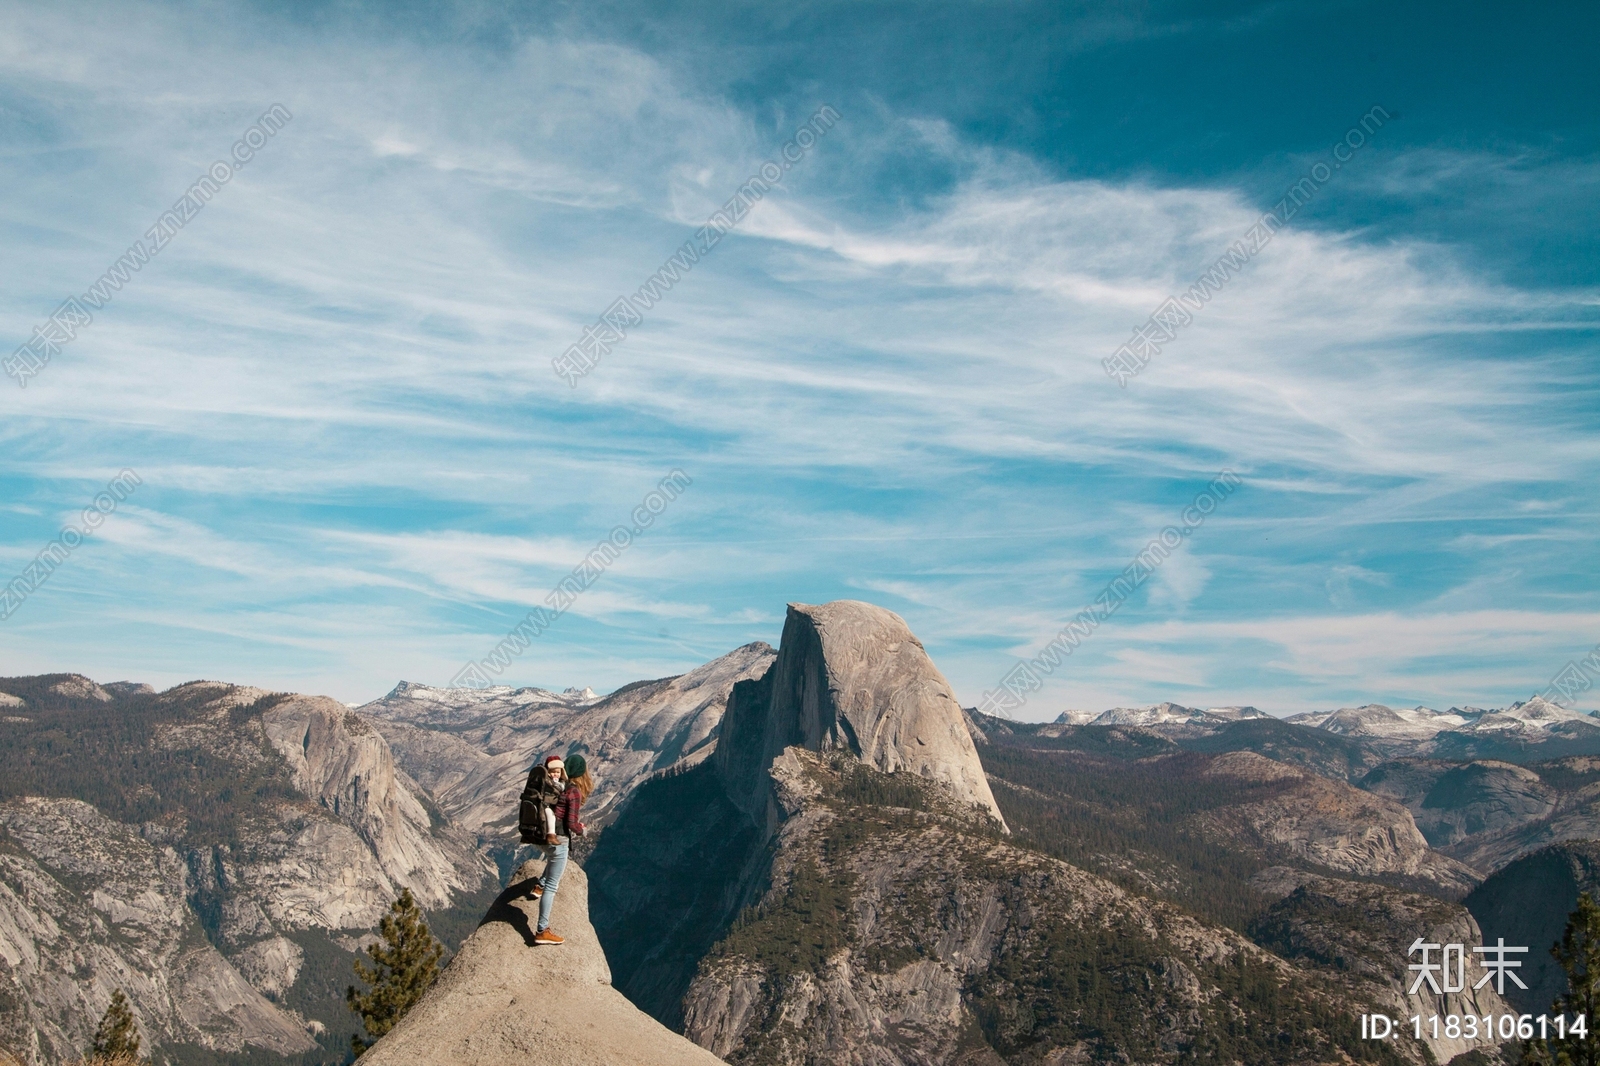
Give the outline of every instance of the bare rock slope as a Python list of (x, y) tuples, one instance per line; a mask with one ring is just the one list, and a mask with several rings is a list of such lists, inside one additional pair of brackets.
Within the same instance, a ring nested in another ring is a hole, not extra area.
[[(1332, 1062), (1362, 1054), (1341, 975), (1287, 961), (1240, 935), (1031, 848), (1029, 834), (1003, 835), (979, 760), (972, 733), (943, 680), (897, 616), (864, 603), (791, 605), (778, 658), (765, 676), (734, 686), (716, 753), (704, 765), (646, 782), (594, 851), (596, 919), (622, 991), (649, 1013), (735, 1064), (795, 1066), (819, 1062), (872, 1066), (1033, 1066), (1038, 1063), (1227, 1061)], [(1233, 802), (1215, 832), (1230, 841), (1250, 837), (1257, 852), (1300, 854), (1319, 867), (1341, 860), (1423, 878), (1434, 872), (1459, 892), (1456, 864), (1431, 854), (1402, 805), (1249, 753), (1216, 758), (1182, 753), (1183, 764), (1219, 770), (1208, 792), (1226, 794), (1261, 776), (1285, 784), (1251, 794), (1305, 793), (1287, 821)], [(1387, 981), (1360, 987), (1361, 1003), (1391, 997)], [(1395, 1054), (1422, 1066), (1428, 1049), (1411, 1044)]]
[(1284, 852), (1291, 860), (1311, 863), (1342, 873), (1360, 876), (1400, 875), (1432, 886), (1443, 894), (1460, 897), (1481, 879), (1471, 868), (1431, 849), (1409, 811), (1399, 802), (1243, 750), (1218, 756), (1205, 772), (1211, 776), (1245, 781), (1278, 780), (1291, 786), (1269, 799), (1241, 804), (1210, 813), (1206, 819), (1224, 838)]
[(1486, 880), (1464, 901), (1481, 927), (1486, 941), (1502, 938), (1509, 944), (1530, 946), (1520, 976), (1527, 989), (1507, 985), (1506, 998), (1524, 1012), (1548, 1011), (1556, 997), (1567, 990), (1568, 978), (1545, 948), (1561, 941), (1568, 914), (1576, 908), (1579, 894), (1587, 891), (1600, 899), (1600, 840), (1565, 841), (1517, 859)]
[[(289, 766), (296, 789), (351, 828), (361, 839), (379, 867), (379, 876), (373, 879), (380, 909), (404, 887), (409, 887), (425, 908), (446, 905), (456, 893), (477, 887), (488, 871), (473, 850), (471, 837), (450, 827), (437, 827), (414, 782), (398, 770), (388, 744), (368, 722), (339, 703), (325, 697), (296, 696), (267, 710), (261, 717), (266, 736)], [(327, 916), (326, 925), (342, 924)]]
[(1361, 781), (1361, 787), (1404, 803), (1433, 847), (1487, 875), (1547, 845), (1600, 838), (1600, 757), (1576, 756), (1520, 765), (1488, 759), (1462, 763), (1440, 760), (1396, 760), (1378, 766)]
[(588, 879), (579, 865), (568, 864), (553, 909), (552, 924), (567, 940), (561, 947), (532, 947), (530, 921), (538, 905), (526, 895), (539, 862), (526, 863), (421, 1002), (362, 1058), (366, 1066), (521, 1066), (534, 1061), (549, 1066), (635, 1066), (644, 1062), (664, 1066), (719, 1066), (721, 1060), (643, 1013), (612, 987), (609, 967), (588, 915)]
[(78, 800), (30, 798), (0, 804), (0, 834), (9, 846), (0, 847), (0, 978), (6, 1002), (0, 1012), (0, 1041), (31, 1064), (74, 1058), (91, 1037), (93, 1026), (119, 988), (131, 998), (146, 1045), (191, 1044), (217, 1052), (239, 1052), (247, 1045), (282, 1054), (296, 1054), (316, 1048), (302, 1020), (266, 998), (200, 934), (198, 919), (186, 904), (186, 864), (173, 848), (143, 841), (137, 828), (113, 821)]

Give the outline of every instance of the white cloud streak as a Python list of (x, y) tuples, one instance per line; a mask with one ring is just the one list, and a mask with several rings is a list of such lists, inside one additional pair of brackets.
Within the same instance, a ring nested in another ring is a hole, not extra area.
[[(1231, 684), (1195, 654), (1253, 656), (1259, 683), (1402, 685), (1480, 643), (1540, 659), (1560, 638), (1471, 592), (1418, 631), (1443, 634), (1466, 618), (1456, 643), (1406, 637), (1409, 613), (1325, 617), (1322, 605), (1355, 609), (1365, 576), (1319, 568), (1297, 622), (1207, 606), (1241, 583), (1297, 571), (1276, 546), (1427, 518), (1463, 522), (1533, 484), (1582, 485), (1600, 469), (1600, 438), (1561, 392), (1594, 370), (1550, 338), (1594, 325), (1596, 292), (1527, 292), (1472, 272), (1447, 247), (1332, 230), (1286, 229), (1126, 393), (1108, 383), (1098, 363), (1139, 319), (1247, 228), (1262, 209), (1234, 190), (1060, 179), (1025, 159), (974, 148), (939, 122), (848, 113), (802, 174), (771, 196), (574, 397), (549, 376), (549, 356), (687, 234), (781, 140), (784, 122), (760, 120), (639, 51), (609, 43), (532, 36), (498, 51), (299, 29), (251, 16), (224, 34), (213, 21), (142, 4), (84, 20), (37, 7), (6, 6), (0, 69), (37, 141), (0, 159), (9, 194), (0, 216), (19, 252), (5, 268), (0, 328), (15, 333), (93, 276), (234, 134), (238, 118), (282, 98), (296, 122), (28, 394), (4, 397), (1, 469), (49, 482), (94, 479), (132, 451), (166, 503), (132, 513), (107, 542), (130, 560), (155, 558), (241, 641), (282, 630), (251, 607), (270, 599), (289, 617), (338, 589), (412, 598), (414, 617), (383, 614), (385, 637), (415, 648), (472, 627), (440, 611), (482, 603), (486, 636), (512, 606), (532, 604), (637, 497), (665, 456), (696, 456), (697, 498), (584, 600), (582, 611), (634, 641), (631, 617), (681, 622), (694, 643), (777, 637), (753, 620), (788, 598), (860, 589), (909, 604), (972, 685), (992, 684), (1014, 650), (1050, 635), (1117, 562), (1124, 543), (1170, 520), (1157, 489), (1238, 468), (1254, 494), (1163, 570), (1145, 609), (1117, 629), (1083, 705), (1161, 681)], [(952, 188), (915, 206), (843, 199), (828, 180), (893, 148), (960, 174)], [(1582, 490), (1542, 528), (1450, 533), (1449, 550), (1484, 555), (1513, 537), (1563, 539)], [(389, 669), (368, 638), (316, 631), (359, 672)], [(325, 516), (348, 503), (406, 517)], [(1389, 163), (1406, 182), (1439, 159)], [(901, 511), (869, 494), (905, 494)]]

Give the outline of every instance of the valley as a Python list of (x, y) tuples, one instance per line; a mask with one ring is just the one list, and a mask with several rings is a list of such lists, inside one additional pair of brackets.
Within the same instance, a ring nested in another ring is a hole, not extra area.
[[(1600, 724), (1536, 698), (1498, 710), (1361, 707), (1280, 720), (1253, 708), (1124, 707), (1029, 725), (967, 710), (899, 616), (867, 604), (842, 602), (791, 606), (778, 647), (752, 642), (679, 676), (638, 682), (603, 696), (584, 689), (440, 689), (407, 682), (364, 706), (217, 682), (193, 682), (164, 691), (61, 674), (0, 680), (0, 1046), (31, 1066), (54, 1066), (78, 1054), (115, 988), (128, 994), (147, 1041), (172, 1063), (343, 1063), (353, 1026), (342, 1000), (351, 962), (392, 898), (408, 887), (452, 951), (463, 945), (529, 852), (516, 844), (513, 809), (527, 766), (543, 752), (584, 753), (600, 784), (585, 811), (593, 832), (575, 851), (587, 872), (589, 922), (615, 989), (656, 1022), (732, 1063), (940, 1063), (1445, 1061), (1457, 1055), (1503, 1056), (1492, 1040), (1361, 1041), (1357, 1014), (1542, 1011), (1562, 977), (1543, 952), (1581, 891), (1600, 888)], [(1444, 943), (1528, 943), (1530, 991), (1406, 994), (1406, 949), (1419, 934)]]

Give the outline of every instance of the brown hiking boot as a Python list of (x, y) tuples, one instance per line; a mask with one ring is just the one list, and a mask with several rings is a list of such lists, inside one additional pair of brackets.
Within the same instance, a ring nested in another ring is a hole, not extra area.
[(541, 898), (544, 892), (542, 884), (536, 882), (533, 886), (530, 892), (530, 898), (537, 900)]
[(564, 943), (563, 939), (548, 928), (537, 933), (534, 938), (534, 943), (536, 946), (545, 945), (560, 945)]

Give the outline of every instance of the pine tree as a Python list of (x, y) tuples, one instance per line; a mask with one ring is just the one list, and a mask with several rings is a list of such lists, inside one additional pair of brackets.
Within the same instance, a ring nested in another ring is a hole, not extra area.
[(129, 1001), (121, 989), (117, 989), (99, 1024), (91, 1051), (95, 1058), (114, 1058), (119, 1056), (129, 1059), (137, 1060), (140, 1047), (140, 1039)]
[[(1581, 1014), (1590, 1025), (1600, 1019), (1600, 931), (1600, 906), (1586, 891), (1579, 896), (1577, 908), (1571, 913), (1560, 944), (1551, 947), (1551, 954), (1567, 973), (1569, 990), (1554, 1001), (1550, 1013), (1564, 1013), (1569, 1019)], [(1600, 1034), (1591, 1033), (1586, 1040), (1570, 1034), (1565, 1038), (1529, 1041), (1524, 1045), (1523, 1062), (1540, 1066), (1600, 1066)]]
[(372, 986), (366, 993), (359, 993), (353, 985), (347, 988), (347, 1006), (362, 1017), (369, 1041), (352, 1034), (352, 1046), (358, 1056), (392, 1028), (421, 998), (436, 977), (444, 948), (432, 935), (410, 890), (405, 888), (379, 925), (384, 944), (369, 946), (366, 950), (373, 963), (370, 967), (358, 959), (354, 965), (358, 978)]

